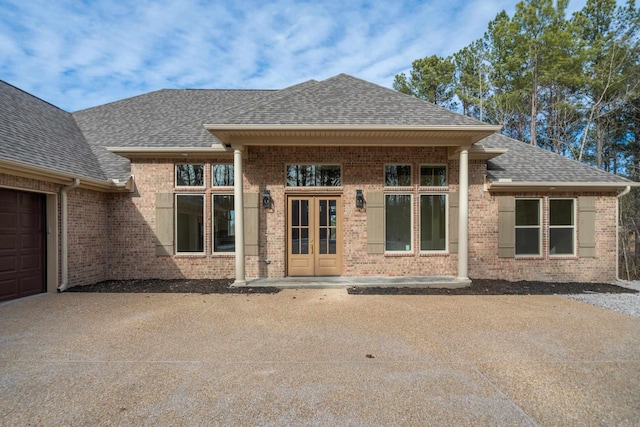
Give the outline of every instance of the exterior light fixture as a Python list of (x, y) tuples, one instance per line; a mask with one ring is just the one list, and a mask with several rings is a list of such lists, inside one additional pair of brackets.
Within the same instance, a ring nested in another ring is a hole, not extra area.
[(356, 199), (355, 204), (356, 202), (356, 208), (361, 209), (364, 207), (365, 201), (363, 193), (361, 189), (357, 189), (356, 192)]
[(272, 200), (270, 194), (270, 190), (266, 189), (265, 189), (262, 195), (262, 207), (266, 209), (270, 209), (271, 208)]

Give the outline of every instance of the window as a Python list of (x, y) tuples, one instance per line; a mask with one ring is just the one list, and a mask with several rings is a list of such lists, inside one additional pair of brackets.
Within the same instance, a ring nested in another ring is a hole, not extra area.
[(574, 255), (575, 229), (575, 211), (573, 199), (549, 199), (549, 255)]
[(234, 195), (224, 195), (214, 194), (212, 199), (213, 219), (213, 252), (235, 252), (235, 220), (234, 199)]
[(412, 180), (411, 165), (385, 165), (385, 186), (396, 187), (408, 187), (412, 185)]
[(408, 194), (387, 194), (385, 197), (385, 251), (401, 251), (408, 252), (412, 250), (412, 196)]
[(175, 187), (204, 187), (204, 165), (200, 164), (178, 164), (176, 166)]
[(176, 250), (180, 253), (204, 253), (204, 195), (180, 194), (176, 194)]
[(217, 187), (234, 187), (234, 166), (229, 164), (214, 164), (212, 167), (212, 186)]
[(515, 204), (515, 255), (540, 255), (541, 239), (541, 228), (540, 199), (516, 199)]
[(420, 167), (420, 186), (425, 187), (443, 187), (447, 186), (447, 173), (446, 166), (443, 165), (439, 166), (424, 165)]
[(286, 172), (286, 185), (289, 187), (333, 187), (342, 185), (341, 176), (341, 169), (340, 165), (287, 165)]
[(436, 195), (420, 195), (420, 251), (442, 251), (446, 250), (446, 195), (442, 194)]

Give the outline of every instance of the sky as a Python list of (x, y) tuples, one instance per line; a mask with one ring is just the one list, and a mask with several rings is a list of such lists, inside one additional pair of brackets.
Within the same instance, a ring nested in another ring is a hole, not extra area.
[[(251, 89), (279, 89), (311, 79), (320, 80), (344, 73), (390, 88), (396, 74), (410, 72), (412, 60), (432, 55), (448, 56), (482, 36), (489, 22), (503, 9), (513, 16), (517, 0), (314, 0), (310, 1), (206, 0), (0, 0), (0, 79), (67, 111), (75, 111), (164, 88)], [(587, 0), (569, 0), (568, 15), (583, 7)]]

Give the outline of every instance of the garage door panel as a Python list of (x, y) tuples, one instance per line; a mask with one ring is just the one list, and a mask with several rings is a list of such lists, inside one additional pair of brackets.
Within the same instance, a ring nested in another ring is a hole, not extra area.
[(16, 213), (4, 212), (0, 212), (0, 230), (4, 230), (6, 229), (11, 230), (16, 228), (18, 224), (18, 214)]
[(7, 300), (44, 292), (46, 279), (46, 239), (44, 231), (45, 205), (45, 196), (41, 194), (24, 192), (0, 188), (0, 300)]
[(42, 236), (39, 234), (24, 234), (20, 236), (20, 242), (22, 251), (29, 250), (40, 250), (42, 247)]
[(0, 233), (0, 251), (7, 251), (9, 250), (14, 251), (17, 246), (17, 236), (14, 234)]
[(19, 296), (18, 288), (19, 290), (18, 280), (14, 278), (6, 280), (0, 280), (0, 301), (3, 301), (13, 299)]
[(35, 270), (40, 270), (42, 267), (42, 260), (39, 254), (28, 254), (19, 256), (19, 272), (25, 272)]
[(21, 296), (25, 296), (37, 294), (42, 292), (41, 279), (40, 274), (36, 274), (32, 276), (27, 276), (20, 279), (19, 284), (19, 292)]
[(18, 265), (17, 260), (18, 257), (15, 253), (10, 255), (6, 255), (0, 256), (0, 273), (5, 273), (15, 271), (18, 269)]

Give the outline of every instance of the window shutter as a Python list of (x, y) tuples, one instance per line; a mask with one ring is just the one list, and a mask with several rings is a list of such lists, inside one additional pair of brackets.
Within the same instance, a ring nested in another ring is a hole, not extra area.
[(243, 197), (244, 207), (244, 228), (245, 250), (245, 256), (259, 256), (259, 207), (260, 197), (259, 193), (244, 193)]
[(174, 193), (156, 193), (156, 256), (169, 256), (174, 255)]
[(459, 229), (459, 192), (451, 192), (448, 194), (449, 204), (449, 253), (453, 254), (458, 253)]
[(580, 257), (594, 258), (596, 256), (595, 249), (595, 235), (596, 213), (596, 197), (588, 196), (578, 197), (579, 210), (578, 214), (579, 218), (578, 226), (579, 254)]
[(367, 250), (369, 254), (383, 254), (385, 245), (384, 238), (384, 194), (381, 192), (372, 192), (367, 194), (366, 200), (367, 222)]
[(498, 196), (498, 256), (501, 258), (511, 258), (515, 257), (515, 198), (511, 196)]

